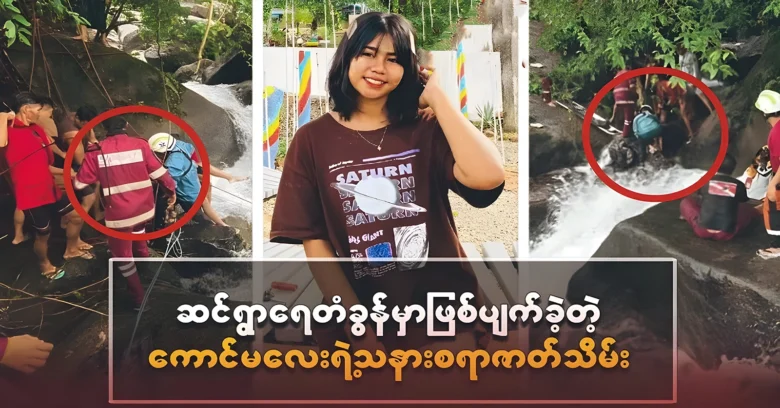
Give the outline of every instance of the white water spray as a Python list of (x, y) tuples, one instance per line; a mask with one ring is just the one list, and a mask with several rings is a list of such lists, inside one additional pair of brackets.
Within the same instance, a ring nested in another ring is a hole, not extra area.
[[(242, 154), (231, 168), (222, 169), (235, 176), (251, 176), (252, 172), (251, 154), (252, 150), (252, 105), (244, 106), (239, 100), (229, 85), (206, 85), (195, 82), (188, 82), (183, 85), (225, 111), (230, 117), (238, 133), (237, 143)], [(212, 204), (220, 216), (233, 216), (252, 223), (252, 179), (230, 184), (224, 179), (211, 177), (212, 188)], [(219, 163), (211, 163), (218, 167)]]
[[(556, 207), (556, 222), (542, 237), (536, 237), (530, 256), (541, 258), (586, 258), (592, 256), (616, 225), (622, 221), (640, 214), (656, 204), (634, 200), (623, 196), (601, 182), (595, 175), (589, 166), (581, 166), (571, 170), (582, 174), (577, 177), (565, 177), (551, 199)], [(686, 169), (677, 166), (667, 169), (659, 170), (648, 173), (639, 169), (618, 173), (611, 177), (620, 185), (635, 191), (647, 194), (665, 194), (680, 190), (693, 184), (701, 178), (705, 172), (697, 169)]]

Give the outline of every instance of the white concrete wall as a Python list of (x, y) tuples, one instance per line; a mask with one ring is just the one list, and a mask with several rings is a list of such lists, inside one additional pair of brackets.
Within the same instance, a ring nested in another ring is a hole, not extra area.
[[(298, 52), (302, 50), (311, 52), (312, 70), (312, 96), (326, 96), (325, 88), (327, 75), (335, 50), (334, 48), (263, 47), (264, 67), (264, 86), (273, 86), (297, 94), (298, 70)], [(475, 52), (465, 52), (465, 69), (469, 118), (475, 121), (478, 117), (476, 108), (491, 103), (495, 112), (503, 112), (500, 57), (499, 53), (479, 51)], [(453, 103), (459, 106), (455, 51), (433, 51), (432, 55), (435, 66), (440, 76), (440, 80)]]
[(464, 51), (469, 52), (475, 51), (473, 52), (485, 51), (492, 52), (493, 48), (492, 33), (493, 29), (492, 25), (464, 25), (464, 34), (461, 40), (463, 44)]

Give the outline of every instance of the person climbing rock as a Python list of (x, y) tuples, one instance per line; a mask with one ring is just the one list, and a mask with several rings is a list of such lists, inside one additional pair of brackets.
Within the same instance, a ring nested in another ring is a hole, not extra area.
[(753, 220), (758, 218), (760, 213), (747, 203), (748, 199), (745, 185), (731, 175), (736, 167), (736, 161), (733, 156), (727, 154), (717, 173), (699, 192), (685, 198), (681, 201), (680, 208), (681, 218), (688, 222), (697, 236), (701, 238), (722, 241), (729, 241), (751, 224)]
[(41, 272), (48, 279), (59, 279), (64, 275), (64, 271), (54, 266), (48, 258), (48, 245), (52, 219), (58, 216), (65, 217), (67, 243), (63, 258), (67, 260), (77, 258), (94, 259), (88, 248), (80, 244), (80, 236), (83, 220), (75, 211), (68, 198), (56, 187), (53, 174), (61, 170), (53, 167), (53, 153), (44, 130), (36, 124), (42, 106), (38, 97), (30, 92), (24, 92), (17, 95), (11, 109), (17, 113), (9, 126), (8, 121), (4, 120), (0, 126), (6, 127), (6, 135), (0, 134), (0, 147), (6, 147), (5, 156), (10, 172), (17, 206), (32, 223), (36, 231), (34, 250), (39, 259)]
[(762, 112), (771, 129), (769, 134), (767, 143), (771, 167), (774, 174), (768, 185), (764, 207), (764, 221), (767, 233), (773, 237), (768, 247), (757, 251), (757, 255), (764, 259), (770, 259), (780, 257), (780, 204), (778, 184), (780, 184), (780, 173), (778, 169), (780, 165), (780, 122), (780, 93), (769, 90), (764, 90), (758, 96), (755, 107)]
[[(612, 116), (609, 122), (613, 124), (617, 112), (619, 111), (623, 120), (622, 137), (627, 139), (631, 134), (632, 126), (632, 122), (635, 115), (636, 102), (635, 81), (635, 77), (619, 83), (613, 90), (614, 103)], [(631, 70), (627, 67), (617, 72), (615, 79)]]
[[(155, 212), (155, 201), (152, 181), (157, 181), (169, 198), (167, 206), (171, 206), (176, 202), (175, 183), (165, 167), (155, 158), (146, 140), (128, 136), (126, 132), (127, 122), (120, 115), (106, 119), (103, 123), (106, 133), (106, 139), (90, 146), (74, 182), (74, 187), (79, 191), (99, 181), (106, 201), (105, 226), (124, 233), (145, 234), (145, 223), (153, 219)], [(108, 245), (113, 257), (148, 257), (149, 253), (146, 241), (142, 240), (131, 241), (108, 237)], [(128, 286), (136, 304), (135, 310), (140, 310), (144, 295), (144, 290), (139, 279), (135, 262), (118, 262), (118, 269), (128, 282)]]

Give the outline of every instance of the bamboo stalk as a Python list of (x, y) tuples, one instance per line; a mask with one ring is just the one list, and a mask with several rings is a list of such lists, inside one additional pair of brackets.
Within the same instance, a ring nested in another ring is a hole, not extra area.
[(206, 27), (204, 35), (198, 53), (198, 61), (196, 67), (195, 73), (198, 74), (202, 59), (202, 55), (206, 44), (212, 20), (214, 2), (215, 1), (211, 0), (209, 4), (208, 15)]

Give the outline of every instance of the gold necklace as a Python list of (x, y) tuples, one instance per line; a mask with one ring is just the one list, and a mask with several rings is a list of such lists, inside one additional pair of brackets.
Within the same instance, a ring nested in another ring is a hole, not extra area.
[(372, 145), (376, 147), (378, 151), (381, 151), (381, 145), (384, 139), (387, 129), (389, 125), (385, 127), (382, 137), (379, 142), (378, 144), (373, 143), (366, 139), (359, 131), (355, 130), (355, 131), (363, 140)]

